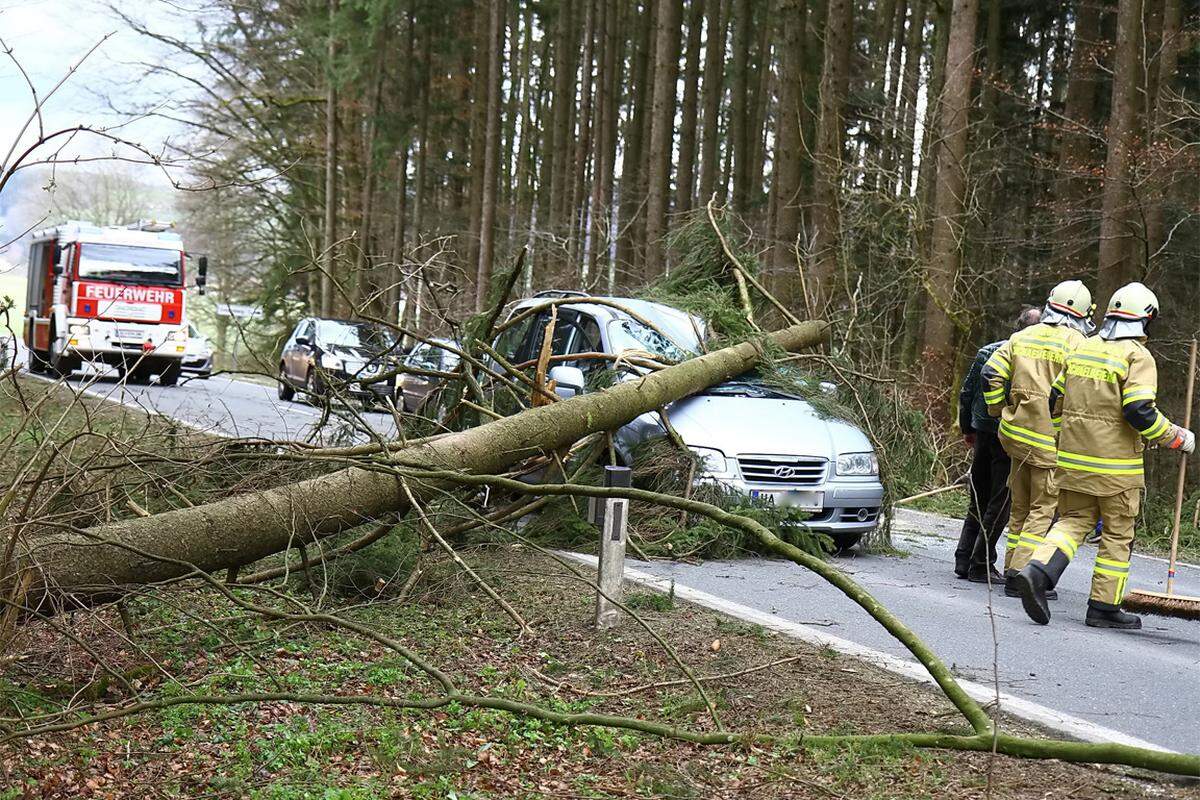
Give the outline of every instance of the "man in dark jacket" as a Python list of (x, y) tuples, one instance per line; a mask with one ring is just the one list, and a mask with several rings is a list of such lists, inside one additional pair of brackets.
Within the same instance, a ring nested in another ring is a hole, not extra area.
[[(969, 488), (969, 508), (955, 553), (955, 572), (958, 577), (981, 583), (991, 582), (1002, 583), (1004, 578), (995, 570), (997, 543), (1009, 519), (1010, 496), (1007, 484), (1011, 462), (998, 437), (999, 420), (990, 416), (983, 395), (982, 368), (990, 357), (1004, 342), (998, 341), (981, 347), (959, 391), (959, 425), (966, 444), (973, 449)], [(1026, 308), (1019, 315), (1016, 326), (1017, 331), (1035, 324), (1041, 318), (1038, 308)]]

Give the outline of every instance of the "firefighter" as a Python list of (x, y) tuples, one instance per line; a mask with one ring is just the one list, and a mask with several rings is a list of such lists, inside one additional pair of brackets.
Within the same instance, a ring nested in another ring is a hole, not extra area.
[(1014, 334), (986, 363), (983, 370), (984, 398), (992, 417), (1000, 417), (999, 438), (1012, 463), (1008, 481), (1011, 497), (1011, 512), (1005, 557), (1005, 595), (1018, 596), (1015, 578), (1051, 526), (1058, 497), (1050, 478), (1055, 463), (1056, 443), (1048, 402), (1051, 385), (1068, 357), (1095, 328), (1090, 320), (1094, 307), (1090, 290), (1078, 279), (1061, 282), (1049, 294), (1039, 323)]
[(1098, 338), (1090, 339), (1068, 357), (1063, 373), (1056, 378), (1049, 403), (1053, 413), (1062, 415), (1054, 480), (1060, 490), (1059, 518), (1016, 579), (1026, 613), (1038, 624), (1047, 624), (1051, 616), (1046, 600), (1082, 541), (1102, 517), (1103, 526), (1086, 615), (1087, 626), (1139, 630), (1141, 618), (1119, 610), (1129, 573), (1135, 521), (1144, 482), (1142, 450), (1147, 442), (1190, 454), (1195, 448), (1195, 434), (1171, 423), (1156, 407), (1157, 375), (1155, 360), (1144, 345), (1149, 324), (1159, 315), (1156, 295), (1140, 283), (1130, 283), (1112, 296)]

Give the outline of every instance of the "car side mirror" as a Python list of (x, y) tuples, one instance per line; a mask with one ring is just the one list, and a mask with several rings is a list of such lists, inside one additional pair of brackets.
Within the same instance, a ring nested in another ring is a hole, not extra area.
[(198, 268), (196, 280), (196, 286), (200, 295), (204, 295), (207, 282), (208, 261), (206, 256), (200, 256), (198, 259)]
[(302, 346), (307, 346), (311, 344), (310, 340), (306, 337), (302, 336), (296, 338), (295, 343)]
[(581, 368), (561, 365), (551, 368), (548, 377), (555, 382), (555, 393), (560, 397), (567, 399), (583, 393), (585, 386), (585, 378)]

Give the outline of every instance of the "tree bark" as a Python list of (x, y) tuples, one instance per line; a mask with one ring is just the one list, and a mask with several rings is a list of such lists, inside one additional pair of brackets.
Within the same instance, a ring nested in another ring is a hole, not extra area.
[(1172, 183), (1174, 163), (1164, 155), (1169, 151), (1169, 130), (1172, 110), (1176, 108), (1173, 85), (1177, 71), (1182, 35), (1182, 0), (1164, 0), (1161, 46), (1154, 99), (1154, 111), (1148, 139), (1154, 144), (1150, 149), (1150, 170), (1149, 189), (1146, 193), (1146, 270), (1150, 271), (1166, 244), (1165, 201)]
[[(679, 136), (679, 162), (677, 168), (677, 187), (675, 209), (679, 213), (690, 211), (695, 201), (695, 187), (700, 65), (700, 46), (706, 8), (706, 0), (691, 0), (687, 31), (683, 97), (681, 107), (681, 126)], [(716, 6), (720, 0), (707, 0)]]
[(620, 183), (620, 206), (617, 259), (621, 267), (636, 272), (642, 264), (640, 244), (639, 222), (644, 220), (642, 205), (645, 187), (643, 167), (647, 142), (647, 123), (650, 112), (649, 103), (651, 89), (654, 31), (653, 2), (647, 2), (642, 12), (636, 15), (636, 26), (633, 34), (637, 38), (632, 58), (629, 97), (629, 109), (622, 153), (622, 167)]
[(646, 213), (646, 262), (647, 274), (652, 276), (664, 273), (666, 269), (663, 241), (667, 228), (667, 216), (670, 193), (671, 160), (674, 138), (680, 42), (681, 0), (659, 0), (657, 17), (655, 54), (656, 60), (653, 94)]
[(976, 30), (979, 0), (955, 0), (951, 17), (944, 84), (939, 105), (939, 136), (935, 151), (937, 190), (931, 236), (931, 252), (925, 278), (925, 288), (931, 301), (927, 306), (923, 358), (926, 364), (926, 382), (939, 389), (949, 386), (954, 364), (954, 316), (956, 312), (956, 285), (961, 264), (962, 235), (965, 222), (967, 144)]
[(840, 235), (840, 186), (843, 139), (842, 109), (848, 83), (849, 59), (851, 43), (852, 0), (829, 0), (826, 15), (823, 68), (820, 86), (820, 116), (817, 135), (814, 170), (815, 174), (813, 216), (814, 223), (812, 280), (808, 283), (819, 309), (831, 300), (839, 261)]
[(751, 156), (751, 144), (749, 134), (751, 107), (750, 103), (749, 68), (751, 24), (751, 0), (733, 0), (733, 49), (731, 65), (731, 90), (729, 128), (729, 147), (732, 154), (733, 184), (731, 204), (734, 210), (740, 213), (746, 210)]
[(476, 276), (476, 290), (475, 303), (476, 311), (483, 311), (486, 305), (493, 269), (500, 141), (500, 115), (506, 0), (489, 0), (488, 38), (488, 53), (486, 63), (486, 122), (480, 220), (480, 242)]
[(778, 279), (775, 285), (782, 290), (781, 301), (790, 306), (794, 301), (790, 288), (795, 281), (782, 279), (783, 275), (794, 276), (796, 271), (795, 245), (800, 231), (800, 193), (802, 176), (803, 146), (801, 138), (801, 108), (803, 101), (803, 75), (806, 55), (804, 29), (806, 10), (804, 0), (783, 0), (778, 10), (782, 23), (782, 39), (780, 51), (780, 87), (773, 182), (775, 201), (773, 262)]
[(327, 81), (325, 106), (325, 166), (323, 248), (320, 260), (321, 272), (321, 297), (320, 314), (327, 317), (332, 316), (334, 298), (333, 273), (336, 266), (335, 249), (337, 238), (338, 174), (338, 95), (335, 62), (337, 54), (337, 43), (335, 34), (338, 0), (329, 0), (328, 5), (329, 28), (327, 42)]
[(724, 91), (724, 70), (727, 15), (722, 14), (723, 9), (731, 0), (707, 0), (705, 19), (706, 31), (702, 112), (703, 116), (701, 142), (699, 189), (699, 204), (704, 205), (716, 190), (720, 168), (719, 145), (721, 138), (720, 104)]
[[(5, 569), (9, 584), (0, 587), (11, 598), (13, 581), (28, 582), (23, 594), (26, 606), (44, 611), (114, 599), (132, 587), (187, 576), (197, 569), (207, 572), (245, 565), (293, 546), (410, 509), (405, 490), (395, 474), (353, 466), (304, 481), (159, 514), (115, 522), (86, 530), (49, 532), (18, 542), (15, 568)], [(495, 474), (526, 458), (559, 450), (594, 432), (616, 429), (630, 420), (751, 369), (765, 355), (762, 342), (744, 342), (600, 391), (536, 408), (389, 454), (380, 466), (391, 468), (453, 470), (477, 474)], [(771, 346), (792, 351), (816, 345), (828, 336), (824, 322), (806, 322), (768, 335)], [(454, 484), (424, 480), (408, 484), (418, 501), (434, 496)]]
[(1091, 250), (1094, 240), (1087, 234), (1089, 211), (1088, 190), (1094, 159), (1091, 137), (1097, 91), (1097, 63), (1102, 54), (1100, 45), (1102, 10), (1093, 0), (1078, 0), (1075, 10), (1075, 25), (1063, 116), (1060, 126), (1057, 174), (1054, 188), (1056, 225), (1055, 244), (1055, 262), (1062, 265), (1064, 274), (1083, 275), (1091, 272)]
[(1104, 174), (1099, 251), (1098, 305), (1103, 309), (1104, 301), (1119, 287), (1137, 277), (1140, 271), (1132, 258), (1131, 240), (1137, 233), (1131, 186), (1131, 164), (1135, 142), (1135, 116), (1137, 109), (1136, 77), (1139, 73), (1140, 55), (1138, 38), (1143, 0), (1120, 0), (1117, 15), (1117, 36), (1114, 56), (1112, 96), (1108, 129), (1108, 148)]
[(923, 56), (923, 33), (926, 17), (926, 0), (914, 0), (905, 41), (905, 58), (900, 96), (902, 112), (900, 116), (900, 145), (903, 149), (903, 156), (899, 159), (900, 171), (896, 185), (896, 193), (903, 197), (911, 196), (913, 186), (913, 171), (916, 144), (915, 129), (920, 64)]

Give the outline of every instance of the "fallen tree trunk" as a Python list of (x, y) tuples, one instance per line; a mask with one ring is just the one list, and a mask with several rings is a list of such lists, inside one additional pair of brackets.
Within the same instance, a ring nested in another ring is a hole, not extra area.
[[(62, 606), (84, 605), (118, 597), (129, 587), (177, 579), (198, 570), (207, 572), (249, 564), (269, 555), (382, 517), (406, 513), (411, 505), (397, 477), (375, 470), (350, 466), (316, 478), (146, 517), (124, 520), (86, 530), (50, 530), (17, 542), (14, 564), (5, 565), (4, 595), (46, 612)], [(815, 320), (772, 333), (760, 341), (741, 343), (600, 391), (534, 409), (380, 456), (384, 463), (478, 474), (496, 474), (527, 458), (564, 448), (592, 432), (616, 429), (632, 419), (751, 369), (762, 359), (766, 342), (789, 352), (819, 344), (827, 336), (827, 324)], [(453, 483), (409, 483), (417, 501), (427, 499)]]

